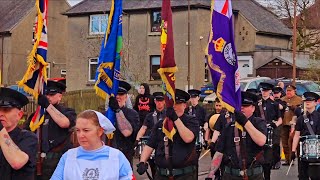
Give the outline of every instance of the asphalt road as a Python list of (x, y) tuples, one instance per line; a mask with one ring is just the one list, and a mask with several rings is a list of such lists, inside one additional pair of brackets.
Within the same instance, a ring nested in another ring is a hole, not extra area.
[[(280, 169), (276, 170), (272, 170), (271, 176), (271, 180), (293, 180), (298, 179), (297, 177), (298, 173), (297, 168), (297, 163), (296, 162), (291, 168), (288, 175), (286, 177), (287, 169), (288, 171), (288, 166), (282, 166)], [(199, 170), (199, 180), (204, 180), (208, 172), (211, 159), (210, 157), (210, 153), (208, 153), (200, 160), (199, 165), (200, 165)], [(134, 173), (137, 180), (149, 180), (146, 174), (145, 174), (141, 176), (136, 172), (136, 164), (138, 163), (138, 159), (134, 159)], [(151, 173), (149, 169), (150, 175)]]

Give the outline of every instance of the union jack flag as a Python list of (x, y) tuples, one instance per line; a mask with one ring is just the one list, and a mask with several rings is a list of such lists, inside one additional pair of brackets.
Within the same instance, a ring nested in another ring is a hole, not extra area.
[[(34, 41), (33, 47), (27, 59), (28, 67), (26, 72), (22, 80), (18, 82), (18, 85), (24, 89), (24, 90), (30, 94), (36, 99), (38, 98), (39, 94), (43, 94), (46, 87), (47, 77), (47, 61), (46, 63), (47, 57), (47, 49), (48, 45), (47, 40), (47, 10), (48, 0), (36, 0), (37, 17), (34, 26), (34, 36), (33, 43)], [(30, 123), (30, 130), (34, 131), (43, 123), (44, 119), (44, 113), (45, 111), (43, 107), (38, 106), (34, 115)]]

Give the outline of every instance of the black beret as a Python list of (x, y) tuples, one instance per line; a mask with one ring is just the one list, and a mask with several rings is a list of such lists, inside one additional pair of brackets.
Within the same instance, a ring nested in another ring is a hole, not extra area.
[(269, 84), (271, 83), (261, 82), (259, 85), (262, 90), (272, 90), (274, 86), (275, 85)]
[(242, 91), (241, 94), (242, 102), (242, 106), (255, 105), (256, 101), (257, 103), (258, 97), (258, 96), (250, 92), (248, 92)]
[(0, 88), (0, 107), (7, 108), (11, 108), (13, 107), (21, 109), (24, 106), (29, 103), (29, 101), (27, 97), (21, 93), (15, 90), (13, 90), (9, 88), (2, 88), (4, 87)]
[(200, 95), (201, 93), (201, 91), (199, 90), (194, 89), (190, 89), (189, 91), (188, 89), (188, 93), (189, 93), (191, 97), (196, 97)]
[(178, 103), (185, 103), (190, 99), (190, 95), (186, 92), (182, 90), (178, 89), (176, 89), (175, 92), (175, 102)]
[(158, 101), (160, 101), (164, 100), (164, 93), (162, 92), (154, 92), (153, 94), (154, 98)]
[(279, 93), (282, 92), (283, 89), (279, 86), (275, 86), (273, 89), (274, 94), (275, 93)]
[(66, 89), (66, 85), (60, 82), (55, 81), (51, 80), (48, 80), (47, 83), (46, 91), (45, 94), (52, 94), (61, 93), (65, 92)]
[(317, 101), (319, 99), (319, 95), (317, 93), (311, 92), (306, 92), (304, 93), (303, 94), (303, 100), (306, 101)]
[(124, 81), (119, 81), (118, 95), (119, 94), (127, 94), (127, 92), (131, 89), (131, 85), (128, 83)]

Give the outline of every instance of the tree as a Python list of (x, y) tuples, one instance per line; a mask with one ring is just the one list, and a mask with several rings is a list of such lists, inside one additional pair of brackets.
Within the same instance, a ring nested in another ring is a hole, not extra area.
[[(320, 59), (320, 23), (318, 19), (319, 18), (320, 0), (297, 0), (297, 50), (304, 51), (309, 51), (312, 58)], [(283, 21), (289, 28), (293, 28), (293, 22), (294, 18), (293, 11), (294, 7), (293, 6), (295, 0), (273, 0), (268, 4), (269, 9), (273, 11), (276, 15), (283, 19)]]

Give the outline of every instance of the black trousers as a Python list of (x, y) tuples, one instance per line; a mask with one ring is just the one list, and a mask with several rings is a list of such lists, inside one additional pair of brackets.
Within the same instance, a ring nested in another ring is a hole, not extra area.
[(298, 165), (298, 170), (299, 176), (298, 174), (299, 180), (309, 180), (309, 177), (312, 180), (319, 180), (320, 178), (320, 165), (309, 165), (309, 163), (308, 162), (299, 160), (298, 162), (299, 166)]
[(273, 160), (272, 165), (274, 165), (281, 160), (280, 147), (280, 145), (278, 144), (274, 144), (272, 147)]
[[(184, 174), (185, 175), (176, 176), (175, 175), (174, 180), (193, 180), (197, 179), (197, 173), (195, 169), (192, 173)], [(167, 180), (170, 178), (166, 176), (162, 176), (157, 173), (156, 174), (154, 180)]]
[(272, 166), (273, 158), (273, 151), (271, 147), (269, 147), (265, 146), (264, 149), (264, 162), (262, 166), (263, 168), (264, 179), (266, 180), (270, 180)]

